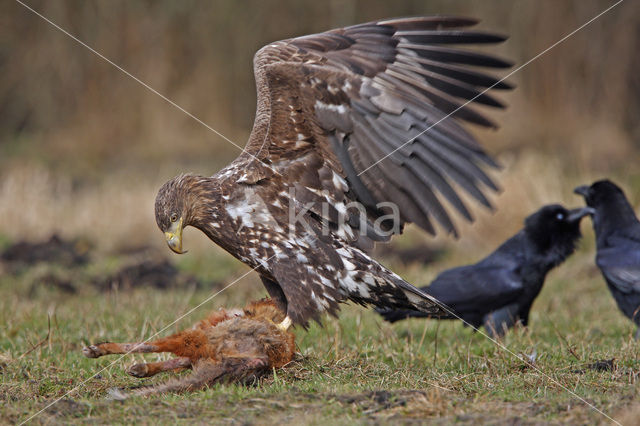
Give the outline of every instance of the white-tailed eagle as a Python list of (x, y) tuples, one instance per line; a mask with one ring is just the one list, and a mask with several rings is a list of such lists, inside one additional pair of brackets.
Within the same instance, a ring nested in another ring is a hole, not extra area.
[(307, 327), (309, 319), (319, 320), (321, 313), (337, 314), (339, 303), (347, 300), (382, 308), (413, 309), (439, 316), (449, 315), (436, 300), (417, 289), (367, 255), (374, 241), (386, 241), (409, 221), (432, 233), (434, 220), (450, 233), (457, 232), (444, 206), (445, 201), (470, 221), (473, 217), (457, 193), (462, 189), (485, 206), (491, 206), (483, 191), (497, 189), (482, 167), (496, 165), (460, 124), (461, 120), (492, 128), (496, 126), (465, 102), (503, 108), (503, 103), (483, 91), (488, 88), (508, 89), (512, 86), (478, 69), (511, 67), (510, 63), (488, 54), (451, 47), (456, 44), (484, 44), (505, 41), (503, 36), (464, 29), (476, 23), (475, 19), (439, 16), (395, 19), (373, 22), (272, 43), (259, 50), (253, 59), (258, 97), (256, 119), (247, 146), (236, 160), (211, 177), (180, 175), (161, 187), (155, 205), (156, 220), (173, 252), (182, 252), (182, 229), (194, 225), (220, 246), (258, 272), (269, 293), (286, 313), (285, 327), (292, 322)]

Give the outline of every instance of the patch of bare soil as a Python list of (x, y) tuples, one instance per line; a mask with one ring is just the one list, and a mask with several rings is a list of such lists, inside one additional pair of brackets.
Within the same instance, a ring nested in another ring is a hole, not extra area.
[(95, 278), (91, 283), (102, 291), (108, 291), (116, 289), (121, 290), (126, 290), (139, 287), (149, 287), (162, 290), (163, 289), (186, 287), (194, 287), (198, 288), (203, 285), (198, 279), (191, 275), (180, 271), (167, 260), (146, 260), (132, 265), (125, 266), (110, 276), (106, 277)]
[(63, 398), (56, 403), (52, 405), (45, 410), (46, 413), (57, 417), (75, 417), (84, 415), (88, 412), (89, 408), (88, 404), (82, 403), (69, 398)]
[(89, 260), (89, 252), (92, 248), (90, 243), (84, 239), (78, 239), (66, 241), (54, 234), (49, 240), (42, 242), (33, 242), (21, 241), (11, 245), (0, 254), (2, 261), (17, 267), (29, 266), (44, 262), (54, 263), (68, 267), (85, 265)]
[(352, 405), (354, 409), (359, 409), (364, 414), (376, 418), (424, 418), (442, 414), (448, 410), (448, 404), (441, 398), (437, 392), (418, 390), (396, 390), (392, 391), (382, 390), (377, 390), (360, 394), (348, 395), (337, 395), (332, 398), (343, 404), (347, 404)]
[(62, 276), (52, 271), (47, 273), (43, 276), (33, 280), (29, 289), (29, 297), (35, 297), (40, 288), (44, 288), (56, 290), (62, 293), (71, 294), (77, 293), (77, 289), (70, 279)]
[(336, 400), (344, 404), (348, 404), (356, 406), (362, 409), (365, 414), (368, 414), (398, 406), (406, 406), (406, 399), (389, 391), (383, 390), (378, 391), (373, 391), (361, 394), (349, 395), (339, 395), (335, 397)]
[(105, 276), (93, 276), (87, 272), (92, 263), (97, 263), (96, 256), (92, 252), (93, 245), (88, 241), (83, 239), (66, 240), (54, 234), (49, 240), (38, 242), (20, 241), (6, 248), (0, 255), (0, 270), (8, 274), (25, 277), (29, 295), (33, 297), (39, 291), (43, 289), (58, 291), (67, 294), (73, 294), (86, 285), (94, 286), (101, 291), (127, 290), (139, 287), (149, 287), (161, 290), (172, 288), (193, 287), (199, 288), (203, 285), (195, 276), (181, 271), (167, 260), (157, 257), (148, 247), (137, 247), (117, 255), (125, 261), (123, 266), (115, 272)]
[(434, 388), (425, 390), (396, 390), (390, 391), (382, 390), (350, 395), (340, 395), (327, 397), (343, 404), (348, 404), (376, 422), (400, 424), (423, 424), (427, 421), (431, 424), (445, 425), (452, 424), (474, 425), (478, 424), (499, 425), (527, 425), (548, 424), (548, 422), (534, 419), (542, 414), (552, 411), (557, 413), (567, 409), (563, 406), (553, 407), (546, 405), (530, 402), (498, 402), (486, 403), (478, 406), (474, 401), (462, 398), (452, 398), (442, 394), (441, 390)]
[(585, 365), (584, 368), (572, 370), (573, 373), (584, 374), (587, 370), (591, 370), (599, 372), (609, 371), (613, 371), (616, 369), (615, 358), (605, 360), (599, 360), (595, 362)]

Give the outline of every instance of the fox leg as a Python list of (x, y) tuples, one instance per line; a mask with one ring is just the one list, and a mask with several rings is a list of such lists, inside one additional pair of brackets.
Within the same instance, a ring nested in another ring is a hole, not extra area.
[(104, 342), (106, 343), (101, 343), (84, 347), (82, 351), (83, 355), (89, 358), (97, 358), (105, 355), (114, 354), (141, 353), (163, 352), (155, 345), (151, 343), (139, 342), (141, 343), (118, 343)]
[(150, 353), (173, 352), (184, 345), (184, 338), (195, 333), (192, 331), (186, 331), (175, 335), (149, 342), (121, 343), (116, 343), (106, 342), (88, 346), (82, 349), (83, 354), (89, 358), (97, 358), (105, 355), (116, 354), (141, 353)]
[(181, 357), (179, 358), (175, 358), (165, 361), (160, 362), (142, 363), (135, 364), (128, 368), (127, 373), (132, 376), (140, 378), (152, 376), (161, 372), (182, 369), (187, 368), (191, 368), (191, 359), (186, 357)]
[(171, 352), (178, 356), (188, 356), (192, 355), (197, 358), (204, 355), (198, 353), (200, 349), (206, 347), (208, 340), (204, 332), (200, 330), (186, 330), (168, 337), (159, 339), (149, 342), (125, 343), (112, 343), (108, 342), (87, 346), (82, 351), (85, 356), (89, 358), (97, 358), (105, 355), (114, 354), (143, 353), (150, 353)]

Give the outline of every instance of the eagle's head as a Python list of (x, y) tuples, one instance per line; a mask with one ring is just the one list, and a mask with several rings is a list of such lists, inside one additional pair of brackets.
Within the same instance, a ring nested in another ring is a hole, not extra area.
[(167, 243), (170, 249), (176, 253), (181, 254), (186, 252), (182, 250), (182, 238), (183, 228), (191, 224), (192, 213), (193, 209), (191, 193), (194, 185), (197, 181), (198, 177), (191, 175), (179, 175), (166, 183), (161, 187), (156, 198), (155, 205), (155, 216), (157, 224), (160, 229), (165, 235)]

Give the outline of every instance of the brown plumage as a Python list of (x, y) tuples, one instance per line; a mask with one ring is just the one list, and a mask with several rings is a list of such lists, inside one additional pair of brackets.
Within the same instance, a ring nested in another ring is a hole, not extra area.
[(221, 310), (213, 313), (190, 329), (170, 336), (147, 343), (101, 343), (83, 348), (83, 354), (91, 359), (111, 354), (170, 352), (179, 357), (162, 362), (135, 364), (128, 369), (129, 374), (136, 377), (148, 377), (164, 371), (175, 371), (192, 367), (193, 373), (187, 376), (154, 386), (135, 389), (133, 393), (137, 395), (195, 390), (217, 383), (239, 382), (244, 383), (255, 380), (273, 369), (282, 367), (293, 359), (295, 351), (295, 338), (292, 333), (277, 326), (286, 316), (271, 300), (266, 299), (251, 303), (242, 310)]
[[(397, 19), (368, 23), (268, 44), (254, 56), (258, 101), (255, 124), (246, 148), (236, 160), (212, 177), (181, 175), (163, 185), (156, 200), (156, 220), (173, 251), (182, 252), (182, 228), (194, 226), (237, 258), (258, 271), (268, 291), (294, 323), (305, 325), (323, 312), (338, 313), (338, 303), (346, 300), (386, 308), (412, 308), (435, 315), (444, 313), (437, 302), (376, 262), (365, 252), (377, 241), (386, 241), (409, 221), (430, 232), (435, 232), (434, 219), (448, 232), (456, 234), (444, 201), (470, 221), (472, 215), (457, 193), (462, 190), (486, 206), (491, 206), (483, 191), (497, 188), (481, 167), (495, 165), (459, 122), (466, 121), (493, 128), (494, 124), (465, 102), (502, 108), (502, 102), (482, 91), (487, 88), (507, 89), (511, 86), (475, 68), (508, 68), (508, 62), (486, 54), (449, 47), (453, 44), (494, 43), (505, 40), (502, 36), (463, 29), (477, 22), (470, 19), (440, 16)], [(350, 209), (355, 202), (362, 210)]]

